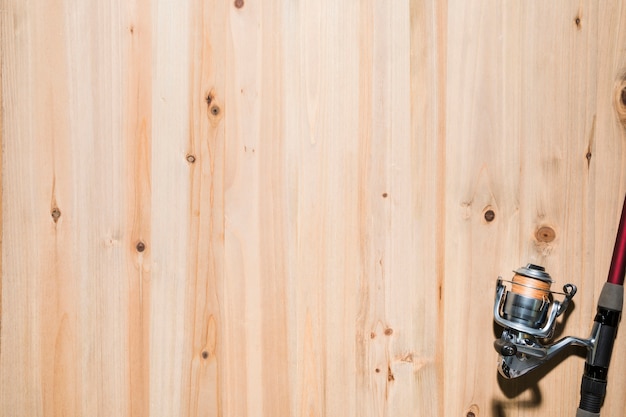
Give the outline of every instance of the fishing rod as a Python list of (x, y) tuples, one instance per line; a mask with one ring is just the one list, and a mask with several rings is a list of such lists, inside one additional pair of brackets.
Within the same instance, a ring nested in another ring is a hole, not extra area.
[(503, 328), (501, 336), (494, 342), (494, 346), (499, 355), (498, 370), (501, 375), (508, 379), (519, 377), (545, 363), (568, 346), (583, 346), (588, 350), (581, 385), (581, 398), (575, 417), (599, 417), (606, 392), (608, 370), (623, 306), (623, 286), (626, 269), (626, 199), (625, 197), (607, 281), (603, 286), (598, 302), (590, 338), (567, 336), (549, 345), (554, 332), (557, 317), (564, 313), (577, 290), (574, 284), (564, 284), (562, 292), (550, 290), (552, 279), (542, 266), (529, 264), (514, 271), (512, 280), (504, 280), (499, 276), (496, 285), (496, 293), (494, 307), (494, 321)]

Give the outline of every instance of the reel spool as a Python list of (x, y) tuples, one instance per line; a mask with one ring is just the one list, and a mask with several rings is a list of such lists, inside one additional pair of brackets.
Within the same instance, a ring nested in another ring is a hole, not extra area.
[(505, 319), (520, 323), (536, 328), (541, 328), (545, 323), (547, 313), (552, 297), (550, 291), (550, 287), (553, 282), (550, 277), (545, 271), (545, 268), (534, 265), (528, 265), (527, 267), (516, 270), (514, 276), (511, 281), (512, 286), (510, 291), (506, 295), (503, 310), (503, 315)]
[[(536, 337), (545, 338), (552, 334), (555, 319), (566, 310), (569, 302), (576, 292), (576, 287), (572, 284), (566, 284), (563, 288), (563, 292), (550, 291), (551, 284), (554, 282), (546, 271), (544, 267), (532, 264), (528, 264), (514, 271), (515, 275), (510, 281), (499, 279), (497, 286), (497, 297), (494, 314), (496, 321), (504, 327), (517, 330)], [(555, 294), (564, 296), (563, 302), (555, 301)], [(509, 283), (511, 288), (507, 291), (504, 283)]]

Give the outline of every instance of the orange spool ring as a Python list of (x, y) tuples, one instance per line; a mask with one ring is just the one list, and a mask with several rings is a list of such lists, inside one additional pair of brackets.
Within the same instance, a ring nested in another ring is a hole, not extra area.
[(512, 285), (511, 292), (524, 296), (543, 301), (549, 302), (550, 286), (551, 284), (542, 280), (521, 275), (515, 274), (512, 280)]

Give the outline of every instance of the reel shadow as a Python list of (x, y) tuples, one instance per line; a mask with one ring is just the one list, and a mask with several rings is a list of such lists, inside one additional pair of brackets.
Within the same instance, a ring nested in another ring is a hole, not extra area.
[(572, 355), (578, 356), (584, 359), (587, 352), (584, 347), (576, 346), (569, 346), (559, 353), (548, 362), (520, 377), (513, 379), (506, 379), (497, 372), (497, 378), (498, 384), (503, 394), (509, 399), (513, 399), (527, 391), (531, 392), (532, 396), (529, 400), (513, 403), (506, 401), (496, 400), (492, 400), (492, 415), (495, 417), (507, 417), (506, 409), (513, 407), (518, 409), (523, 408), (538, 408), (542, 403), (543, 397), (538, 383), (548, 374), (561, 364), (564, 360)]

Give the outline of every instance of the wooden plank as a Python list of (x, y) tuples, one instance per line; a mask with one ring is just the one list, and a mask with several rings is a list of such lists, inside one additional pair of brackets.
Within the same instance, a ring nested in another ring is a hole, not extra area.
[[(195, 158), (195, 162), (189, 164), (189, 213), (180, 213), (182, 218), (188, 218), (189, 242), (178, 242), (188, 248), (187, 261), (188, 265), (187, 286), (184, 304), (184, 324), (181, 390), (181, 416), (214, 416), (220, 414), (223, 405), (220, 395), (224, 378), (234, 372), (218, 372), (222, 366), (221, 356), (225, 353), (222, 335), (228, 328), (220, 308), (222, 301), (219, 296), (224, 290), (224, 204), (225, 116), (229, 111), (225, 88), (225, 50), (227, 43), (227, 21), (223, 4), (219, 2), (188, 2), (191, 12), (189, 29), (190, 35), (189, 65), (187, 69), (189, 82), (187, 94), (189, 134), (187, 154)], [(170, 81), (169, 88), (176, 88), (176, 84)]]
[[(517, 230), (508, 220), (516, 216), (517, 170), (508, 168), (519, 162), (519, 136), (507, 131), (503, 112), (508, 104), (503, 85), (504, 69), (501, 44), (504, 31), (502, 14), (505, 6), (497, 2), (464, 3), (450, 1), (448, 9), (447, 109), (445, 179), (445, 211), (446, 219), (444, 303), (444, 395), (443, 415), (498, 415), (496, 409), (491, 410), (490, 396), (499, 392), (496, 380), (496, 354), (491, 345), (495, 336), (492, 327), (492, 297), (495, 281), (502, 267), (506, 273), (520, 261), (509, 257), (518, 251), (517, 242), (510, 242), (511, 234)], [(490, 210), (496, 215), (493, 221), (487, 222), (485, 215)], [(515, 126), (515, 114), (510, 125)]]
[(355, 173), (358, 156), (358, 55), (344, 53), (356, 49), (358, 44), (358, 8), (353, 3), (304, 2), (285, 4), (285, 103), (285, 155), (287, 167), (295, 174), (289, 180), (289, 208), (293, 221), (290, 233), (294, 246), (288, 294), (294, 294), (288, 304), (292, 336), (290, 340), (292, 352), (293, 414), (298, 416), (353, 415), (361, 409), (354, 395), (356, 384), (355, 376), (362, 372), (355, 357), (356, 333), (357, 300), (355, 296), (359, 277), (358, 229), (359, 213), (357, 198), (359, 177)]
[(189, 27), (193, 15), (190, 2), (172, 2), (161, 1), (153, 3), (152, 37), (153, 41), (152, 94), (152, 182), (151, 217), (153, 226), (151, 231), (152, 249), (150, 324), (149, 350), (150, 354), (149, 416), (164, 416), (179, 415), (188, 404), (189, 394), (183, 398), (184, 389), (189, 386), (189, 378), (183, 383), (183, 376), (190, 366), (186, 340), (187, 327), (185, 323), (186, 301), (190, 276), (192, 221), (193, 214), (191, 205), (192, 173), (187, 157), (191, 132), (190, 115), (192, 102), (189, 94), (191, 90), (190, 72), (192, 67), (192, 39)]
[(362, 276), (359, 286), (359, 337), (357, 345), (359, 374), (357, 395), (358, 415), (388, 415), (439, 414), (442, 398), (438, 389), (441, 334), (438, 327), (439, 293), (443, 270), (437, 262), (441, 249), (443, 217), (437, 220), (437, 211), (441, 209), (443, 190), (439, 189), (442, 172), (441, 158), (445, 110), (440, 101), (444, 79), (445, 48), (443, 44), (445, 5), (426, 2), (396, 3), (394, 8), (378, 2), (363, 2), (361, 6), (361, 43), (359, 99), (360, 113), (359, 196)]
[[(3, 115), (6, 139), (3, 173), (8, 195), (2, 202), (7, 214), (2, 235), (12, 249), (2, 255), (11, 266), (3, 273), (4, 291), (3, 320), (9, 326), (2, 329), (2, 414), (53, 415), (143, 414), (147, 399), (145, 388), (147, 366), (145, 337), (147, 329), (143, 316), (146, 304), (141, 304), (141, 281), (147, 278), (143, 268), (147, 255), (136, 253), (136, 240), (149, 238), (147, 214), (150, 210), (145, 178), (149, 176), (149, 98), (150, 78), (143, 78), (150, 62), (147, 38), (133, 46), (129, 30), (131, 17), (115, 2), (100, 5), (68, 2), (37, 7), (32, 2), (3, 2), (3, 74), (11, 74), (3, 79), (3, 109), (13, 109)], [(145, 34), (144, 17), (136, 25)]]
[(152, 238), (151, 234), (152, 172), (152, 104), (153, 100), (152, 83), (152, 9), (150, 0), (140, 0), (125, 3), (127, 13), (122, 16), (121, 30), (124, 47), (123, 60), (125, 64), (124, 83), (124, 141), (128, 147), (122, 151), (126, 156), (127, 213), (130, 253), (127, 269), (128, 291), (128, 333), (126, 342), (128, 347), (128, 382), (129, 396), (128, 414), (133, 417), (149, 416), (150, 406), (150, 387), (151, 269)]
[[(443, 350), (445, 324), (442, 315), (444, 306), (443, 289), (445, 278), (445, 209), (446, 101), (448, 9), (447, 1), (411, 1), (409, 5), (410, 23), (410, 144), (403, 140), (406, 132), (400, 130), (394, 137), (394, 159), (392, 166), (397, 167), (394, 180), (398, 191), (394, 192), (398, 207), (391, 213), (396, 235), (392, 275), (398, 281), (392, 305), (398, 318), (403, 317), (399, 330), (405, 329), (406, 338), (399, 338), (395, 356), (399, 366), (411, 381), (397, 387), (403, 396), (390, 404), (390, 415), (442, 415), (444, 408)], [(394, 91), (402, 92), (405, 80), (396, 78)], [(400, 101), (394, 109), (394, 114), (402, 114), (405, 107)], [(396, 19), (406, 13), (402, 9), (397, 9)], [(398, 44), (401, 40), (396, 38), (395, 29), (392, 44)], [(405, 195), (411, 198), (404, 201), (399, 200)], [(399, 24), (394, 21), (392, 27), (397, 28)], [(405, 52), (399, 51), (397, 56), (401, 57)], [(394, 372), (398, 381), (399, 370)]]
[[(258, 49), (260, 70), (254, 83), (259, 93), (256, 106), (260, 124), (252, 154), (258, 153), (257, 169), (259, 206), (258, 215), (259, 241), (255, 242), (259, 249), (259, 271), (257, 284), (260, 291), (258, 303), (261, 311), (261, 320), (257, 334), (251, 334), (251, 342), (258, 335), (261, 341), (260, 349), (263, 360), (260, 378), (264, 381), (274, 381), (270, 384), (263, 384), (261, 393), (263, 409), (259, 411), (259, 415), (292, 415), (294, 408), (294, 386), (289, 378), (294, 374), (294, 368), (288, 361), (289, 352), (295, 345), (290, 343), (288, 322), (290, 310), (286, 301), (294, 292), (289, 292), (291, 259), (294, 252), (290, 244), (295, 242), (293, 222), (294, 217), (289, 208), (289, 174), (286, 161), (288, 137), (284, 133), (284, 100), (286, 88), (283, 81), (284, 63), (283, 37), (277, 28), (283, 28), (282, 2), (272, 1), (256, 6), (253, 1), (246, 4), (251, 15), (256, 14), (261, 23)], [(242, 131), (242, 143), (255, 137)], [(246, 48), (238, 48), (243, 59)], [(254, 158), (245, 158), (248, 166)], [(240, 115), (246, 114), (244, 106)], [(245, 82), (247, 77), (240, 80)]]

